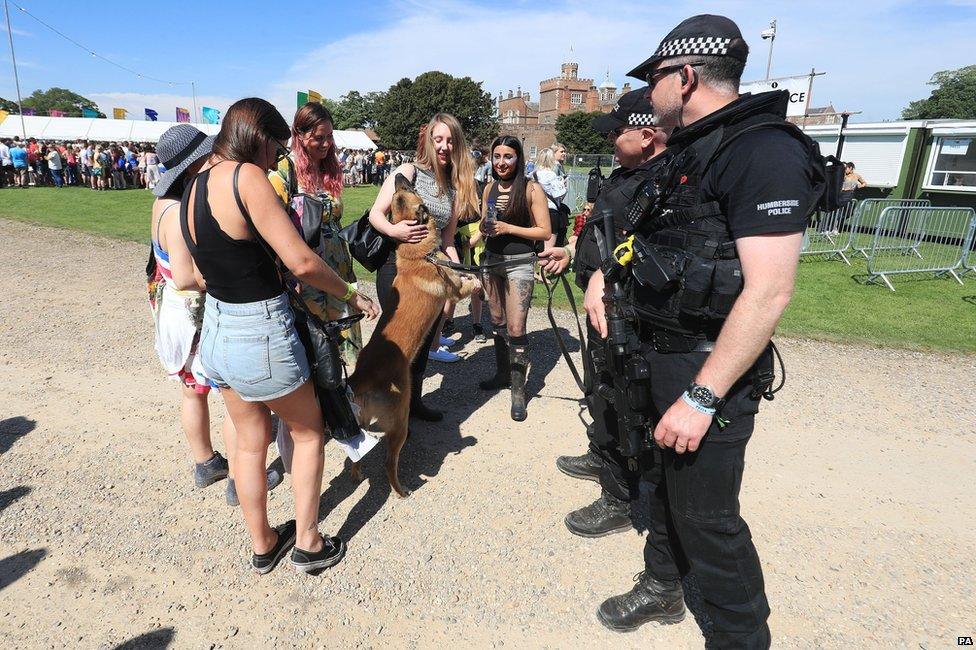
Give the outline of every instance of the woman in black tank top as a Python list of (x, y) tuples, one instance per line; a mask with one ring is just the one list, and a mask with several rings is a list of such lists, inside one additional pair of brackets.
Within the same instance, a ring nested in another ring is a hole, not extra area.
[[(331, 566), (340, 560), (346, 548), (341, 540), (319, 535), (317, 518), (323, 467), (323, 418), (310, 378), (309, 362), (295, 328), (294, 317), (278, 269), (279, 260), (298, 280), (343, 299), (372, 318), (378, 313), (371, 300), (356, 293), (306, 245), (287, 215), (267, 176), (282, 154), (291, 130), (276, 109), (265, 100), (253, 98), (239, 101), (229, 108), (210, 155), (201, 172), (186, 188), (181, 205), (183, 236), (208, 289), (200, 347), (204, 371), (218, 385), (238, 434), (235, 467), (237, 493), (251, 539), (253, 568), (261, 574), (270, 571), (293, 544), (292, 563), (300, 570), (309, 571)], [(292, 469), (296, 519), (273, 528), (268, 523), (265, 466), (270, 436), (270, 409), (287, 424), (294, 442)]]
[(546, 197), (539, 184), (526, 180), (524, 158), (521, 142), (513, 136), (500, 136), (491, 145), (492, 181), (484, 191), (482, 229), (487, 238), (483, 262), (487, 265), (506, 263), (490, 269), (486, 275), (486, 288), (494, 331), (494, 347), (496, 362), (496, 375), (478, 385), (484, 390), (495, 390), (511, 385), (511, 418), (519, 422), (526, 419), (525, 381), (528, 367), (528, 349), (525, 324), (533, 293), (535, 252), (552, 234)]

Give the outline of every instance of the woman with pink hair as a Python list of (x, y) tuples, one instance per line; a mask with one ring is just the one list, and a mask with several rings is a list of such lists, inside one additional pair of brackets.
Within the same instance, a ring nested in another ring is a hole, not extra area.
[[(338, 236), (343, 206), (340, 198), (343, 186), (343, 174), (333, 136), (333, 119), (329, 110), (321, 103), (309, 102), (297, 111), (293, 121), (290, 160), (282, 160), (277, 170), (269, 174), (272, 185), (288, 208), (289, 213), (298, 228), (302, 230), (303, 217), (308, 210), (321, 210), (322, 233), (310, 245), (343, 280), (354, 285), (356, 281), (348, 244)], [(333, 320), (356, 313), (349, 305), (338, 298), (310, 286), (302, 285), (301, 295), (310, 310), (325, 321)], [(357, 322), (351, 329), (345, 331), (340, 349), (346, 362), (354, 364), (363, 339)]]

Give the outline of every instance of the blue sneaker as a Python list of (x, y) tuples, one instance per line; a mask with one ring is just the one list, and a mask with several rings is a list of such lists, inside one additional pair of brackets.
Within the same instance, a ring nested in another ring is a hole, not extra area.
[(441, 346), (435, 351), (429, 352), (429, 359), (436, 361), (447, 363), (453, 363), (459, 361), (461, 357), (451, 352), (445, 347)]
[(441, 336), (439, 340), (439, 347), (451, 348), (459, 342), (447, 337)]

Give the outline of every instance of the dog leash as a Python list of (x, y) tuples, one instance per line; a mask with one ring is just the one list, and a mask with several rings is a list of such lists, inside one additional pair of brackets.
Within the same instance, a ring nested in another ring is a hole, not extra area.
[(471, 274), (478, 274), (491, 269), (518, 266), (530, 261), (534, 263), (540, 259), (538, 255), (534, 254), (531, 256), (515, 259), (486, 264), (472, 265), (467, 265), (456, 263), (450, 260), (445, 260), (437, 258), (435, 253), (432, 252), (425, 257), (426, 260), (436, 265)]

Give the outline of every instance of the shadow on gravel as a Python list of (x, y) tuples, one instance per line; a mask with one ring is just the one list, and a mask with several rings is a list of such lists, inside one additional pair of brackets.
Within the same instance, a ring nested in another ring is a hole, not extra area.
[(0, 513), (15, 502), (28, 494), (32, 491), (32, 488), (28, 486), (19, 486), (0, 492)]
[(23, 416), (17, 416), (10, 418), (0, 420), (0, 454), (4, 453), (9, 450), (18, 439), (34, 430), (37, 424), (35, 420), (30, 419)]
[(47, 554), (46, 548), (24, 551), (0, 560), (0, 590), (4, 589), (33, 569)]
[(128, 640), (116, 646), (113, 650), (129, 650), (166, 648), (170, 645), (175, 635), (175, 630), (171, 627), (164, 627), (138, 636)]

